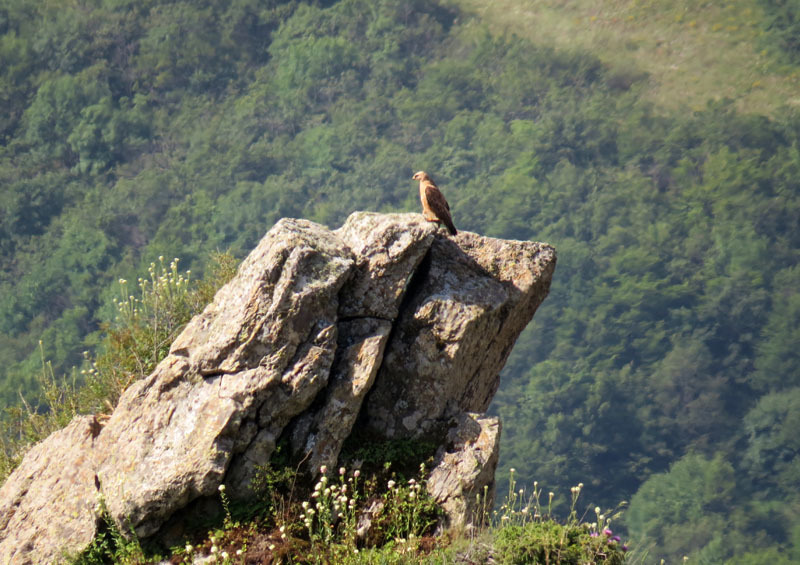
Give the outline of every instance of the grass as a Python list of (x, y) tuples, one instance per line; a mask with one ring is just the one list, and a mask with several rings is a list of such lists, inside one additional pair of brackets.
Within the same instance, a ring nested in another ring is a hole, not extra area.
[(578, 49), (592, 52), (623, 77), (631, 73), (647, 73), (642, 95), (664, 110), (698, 110), (705, 107), (709, 99), (731, 98), (742, 111), (773, 115), (786, 105), (800, 108), (800, 68), (780, 62), (777, 56), (764, 47), (768, 43), (762, 29), (763, 13), (756, 0), (732, 0), (724, 3), (656, 0), (609, 0), (600, 3), (587, 0), (564, 2), (553, 0), (496, 0), (489, 2), (474, 0), (447, 0), (477, 18), (477, 25), (486, 25), (494, 31), (517, 34), (536, 43), (564, 49)]
[(172, 564), (186, 564), (201, 560), (229, 565), (251, 563), (320, 565), (425, 564), (438, 565), (483, 563), (577, 565), (630, 563), (627, 546), (611, 529), (612, 521), (619, 517), (620, 510), (603, 512), (597, 507), (589, 520), (589, 512), (578, 513), (582, 485), (573, 487), (570, 512), (566, 519), (560, 520), (549, 514), (555, 495), (549, 492), (545, 500), (537, 482), (528, 494), (523, 488), (517, 491), (512, 469), (509, 493), (499, 509), (487, 512), (482, 526), (461, 532), (435, 532), (440, 512), (424, 488), (425, 467), (414, 477), (404, 481), (394, 473), (388, 474), (389, 464), (384, 474), (376, 473), (365, 479), (358, 470), (349, 471), (343, 467), (333, 471), (325, 469), (313, 486), (286, 469), (273, 469), (274, 477), (283, 477), (283, 484), (271, 483), (270, 500), (280, 499), (280, 503), (270, 505), (268, 512), (260, 512), (249, 506), (249, 517), (237, 516), (237, 507), (227, 497), (224, 486), (220, 487), (221, 512), (216, 526), (195, 535), (163, 555), (145, 550), (135, 537), (125, 536), (112, 524), (107, 524), (88, 548), (69, 560), (74, 565), (99, 565), (106, 562), (136, 565), (159, 562), (165, 558)]

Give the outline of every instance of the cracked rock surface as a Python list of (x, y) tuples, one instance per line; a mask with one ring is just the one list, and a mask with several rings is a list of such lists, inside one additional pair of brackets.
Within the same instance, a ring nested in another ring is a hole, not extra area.
[(215, 494), (220, 483), (228, 485), (232, 496), (246, 497), (255, 468), (268, 462), (280, 436), (287, 433), (293, 450), (307, 456), (308, 470), (334, 464), (357, 419), (379, 438), (443, 437), (427, 487), (445, 509), (452, 524), (469, 524), (473, 517), (474, 493), (493, 486), (500, 432), (499, 420), (483, 416), (498, 386), (499, 373), (517, 337), (548, 292), (555, 265), (555, 250), (547, 244), (491, 239), (467, 232), (450, 239), (417, 214), (380, 214), (356, 212), (336, 231), (305, 220), (282, 219), (268, 232), (206, 309), (189, 323), (152, 374), (130, 387), (101, 429), (91, 416), (80, 417), (33, 448), (0, 490), (0, 563), (47, 563), (88, 546), (98, 528), (95, 507), (100, 496), (121, 528), (133, 528), (140, 538), (152, 536), (194, 502)]

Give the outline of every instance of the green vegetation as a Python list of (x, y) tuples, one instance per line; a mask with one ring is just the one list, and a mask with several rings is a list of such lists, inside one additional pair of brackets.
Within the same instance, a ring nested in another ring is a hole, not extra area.
[[(91, 545), (78, 555), (68, 557), (69, 562), (78, 565), (98, 565), (106, 563), (140, 564), (157, 562), (166, 557), (173, 563), (192, 563), (194, 559), (214, 557), (212, 561), (227, 564), (262, 563), (333, 564), (339, 565), (484, 563), (489, 561), (500, 564), (553, 563), (576, 565), (588, 563), (624, 564), (628, 548), (610, 528), (611, 521), (620, 515), (606, 516), (597, 507), (595, 520), (588, 522), (578, 517), (576, 509), (581, 487), (573, 487), (571, 514), (562, 524), (538, 501), (542, 493), (536, 486), (530, 496), (513, 486), (501, 509), (485, 516), (485, 525), (468, 533), (453, 531), (446, 536), (432, 537), (441, 513), (424, 487), (425, 465), (408, 481), (391, 471), (392, 463), (386, 462), (382, 471), (371, 474), (366, 480), (359, 469), (349, 472), (344, 466), (333, 473), (324, 466), (314, 486), (289, 467), (267, 466), (261, 475), (270, 479), (253, 482), (255, 493), (277, 503), (259, 508), (232, 503), (223, 484), (219, 489), (222, 513), (209, 530), (192, 532), (186, 542), (165, 552), (145, 548), (134, 535), (125, 535), (108, 519)], [(512, 470), (510, 484), (515, 485)]]
[(198, 283), (191, 281), (189, 270), (182, 274), (178, 269), (179, 259), (174, 259), (166, 267), (163, 256), (158, 258), (160, 265), (151, 262), (148, 279), (138, 278), (138, 295), (129, 294), (128, 280), (118, 280), (120, 296), (112, 299), (116, 312), (112, 322), (104, 325), (105, 337), (97, 348), (99, 353), (96, 358), (84, 351), (84, 367), (79, 374), (73, 369), (71, 378), (57, 378), (51, 363), (41, 358), (42, 370), (37, 379), (40, 385), (39, 401), (33, 406), (23, 398), (22, 405), (8, 406), (0, 419), (0, 482), (19, 464), (29, 446), (66, 425), (77, 414), (108, 414), (114, 409), (120, 396), (131, 383), (149, 374), (168, 353), (170, 344), (187, 322), (209, 302), (217, 290), (235, 274), (236, 263), (230, 254), (218, 253), (212, 256), (211, 264), (204, 279)]
[[(102, 0), (69, 4), (5, 0), (0, 9), (0, 185), (0, 398), (11, 413), (2, 434), (8, 467), (25, 446), (81, 411), (107, 410), (122, 387), (153, 364), (184, 317), (162, 327), (164, 334), (127, 335), (101, 322), (120, 315), (118, 278), (133, 280), (160, 256), (185, 258), (180, 271), (205, 278), (203, 260), (219, 248), (241, 258), (280, 216), (306, 217), (335, 227), (353, 210), (418, 211), (411, 173), (428, 169), (449, 199), (457, 227), (498, 237), (545, 240), (558, 248), (559, 263), (550, 295), (511, 354), (493, 409), (505, 421), (501, 467), (515, 467), (525, 484), (535, 476), (561, 490), (584, 480), (604, 507), (626, 498), (632, 502), (624, 524), (632, 540), (656, 560), (726, 563), (794, 562), (800, 550), (800, 459), (796, 440), (800, 333), (800, 122), (793, 3), (740, 1), (717, 6), (653, 1), (604, 3), (618, 12), (586, 13), (588, 4), (491, 2), (476, 22), (450, 2), (384, 0), (195, 2)], [(188, 316), (208, 295), (178, 308)], [(19, 393), (43, 403), (19, 406)], [(114, 377), (98, 384), (91, 370)]]

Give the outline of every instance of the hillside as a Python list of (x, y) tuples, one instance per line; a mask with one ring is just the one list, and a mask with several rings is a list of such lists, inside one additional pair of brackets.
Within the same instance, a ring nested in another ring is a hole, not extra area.
[[(584, 4), (495, 4), (484, 12), (466, 4), (392, 0), (183, 2), (100, 2), (59, 7), (47, 2), (7, 2), (0, 10), (0, 97), (7, 111), (0, 122), (0, 397), (7, 407), (19, 407), (19, 391), (34, 408), (43, 359), (50, 362), (55, 379), (80, 385), (92, 374), (88, 359), (104, 356), (103, 336), (117, 325), (115, 300), (137, 295), (137, 281), (181, 258), (174, 271), (201, 278), (215, 249), (243, 258), (278, 218), (298, 216), (336, 227), (353, 211), (418, 211), (413, 172), (427, 170), (448, 198), (457, 229), (503, 238), (549, 242), (560, 251), (551, 294), (510, 355), (493, 409), (504, 421), (500, 467), (516, 467), (518, 480), (561, 492), (583, 482), (591, 496), (587, 509), (631, 501), (625, 520), (631, 536), (653, 556), (734, 564), (797, 561), (800, 501), (795, 488), (800, 462), (793, 421), (800, 405), (800, 293), (800, 117), (795, 100), (798, 63), (789, 5), (767, 0), (692, 11), (666, 2), (605, 3), (614, 10), (594, 14)], [(4, 446), (24, 438), (19, 408), (4, 419)], [(145, 351), (120, 370), (120, 383), (141, 371), (158, 351)], [(555, 507), (567, 511), (570, 501), (558, 498)]]
[(612, 80), (641, 82), (642, 96), (665, 111), (702, 110), (708, 100), (733, 99), (738, 110), (773, 116), (787, 105), (796, 109), (800, 104), (800, 73), (795, 62), (787, 61), (767, 27), (770, 7), (782, 4), (752, 0), (738, 0), (722, 3), (713, 3), (618, 0), (599, 3), (583, 0), (573, 2), (501, 0), (489, 3), (472, 0), (450, 0), (475, 18), (476, 25), (485, 25), (497, 32), (517, 34), (537, 44), (593, 53), (614, 70)]

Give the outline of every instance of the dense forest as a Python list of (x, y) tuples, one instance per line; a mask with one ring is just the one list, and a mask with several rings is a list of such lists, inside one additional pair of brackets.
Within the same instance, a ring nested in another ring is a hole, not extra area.
[[(512, 353), (492, 410), (504, 420), (500, 475), (513, 466), (521, 483), (536, 480), (557, 493), (584, 482), (587, 507), (630, 501), (623, 519), (633, 544), (645, 549), (646, 561), (747, 564), (800, 562), (800, 248), (800, 110), (788, 104), (770, 117), (744, 112), (730, 100), (711, 97), (703, 109), (664, 110), (640, 95), (648, 78), (641, 70), (610, 66), (589, 52), (559, 49), (492, 32), (451, 3), (416, 0), (198, 0), (77, 0), (73, 2), (0, 1), (0, 367), (0, 402), (7, 408), (37, 394), (36, 379), (46, 358), (58, 375), (79, 380), (83, 352), (96, 348), (120, 290), (118, 279), (137, 280), (159, 256), (175, 257), (198, 278), (216, 249), (242, 258), (280, 217), (304, 217), (335, 227), (354, 210), (419, 211), (412, 172), (429, 170), (449, 200), (457, 228), (497, 237), (545, 241), (557, 247), (559, 262), (550, 295)], [(759, 3), (764, 43), (784, 68), (797, 72), (797, 4), (765, 0)]]

